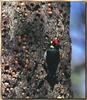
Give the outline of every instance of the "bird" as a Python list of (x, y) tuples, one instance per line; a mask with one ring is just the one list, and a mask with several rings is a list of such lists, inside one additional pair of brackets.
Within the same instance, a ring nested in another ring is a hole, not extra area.
[(55, 38), (51, 41), (51, 43), (50, 47), (46, 50), (44, 54), (44, 58), (46, 63), (45, 67), (44, 67), (47, 73), (47, 78), (46, 76), (47, 81), (51, 84), (50, 85), (52, 88), (52, 90), (56, 81), (57, 81), (56, 76), (56, 72), (58, 65), (60, 61), (59, 49), (60, 47), (60, 41), (57, 37)]

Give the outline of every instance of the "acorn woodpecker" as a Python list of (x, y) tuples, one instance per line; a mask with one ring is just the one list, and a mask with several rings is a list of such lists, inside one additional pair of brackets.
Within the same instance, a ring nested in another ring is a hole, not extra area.
[(45, 51), (44, 58), (45, 59), (47, 66), (46, 64), (45, 69), (47, 72), (47, 79), (51, 87), (53, 88), (56, 81), (57, 81), (56, 76), (56, 72), (60, 59), (59, 52), (60, 42), (58, 38), (54, 38), (51, 42), (51, 45), (46, 52)]

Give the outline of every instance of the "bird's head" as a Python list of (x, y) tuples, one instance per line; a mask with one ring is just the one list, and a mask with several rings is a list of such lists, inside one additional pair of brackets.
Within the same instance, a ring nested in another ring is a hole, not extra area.
[(57, 48), (59, 48), (60, 44), (60, 40), (56, 37), (51, 41), (51, 45), (52, 45)]

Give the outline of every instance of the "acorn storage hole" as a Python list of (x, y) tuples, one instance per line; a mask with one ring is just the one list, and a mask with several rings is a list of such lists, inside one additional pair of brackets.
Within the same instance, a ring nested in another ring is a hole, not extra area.
[(8, 70), (9, 70), (9, 65), (8, 64), (4, 66), (6, 67), (3, 69)]

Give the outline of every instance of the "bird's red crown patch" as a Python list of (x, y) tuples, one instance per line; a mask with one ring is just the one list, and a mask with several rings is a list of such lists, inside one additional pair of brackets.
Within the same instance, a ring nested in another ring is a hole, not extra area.
[(52, 45), (59, 45), (60, 44), (60, 40), (58, 38), (54, 38), (52, 41)]

